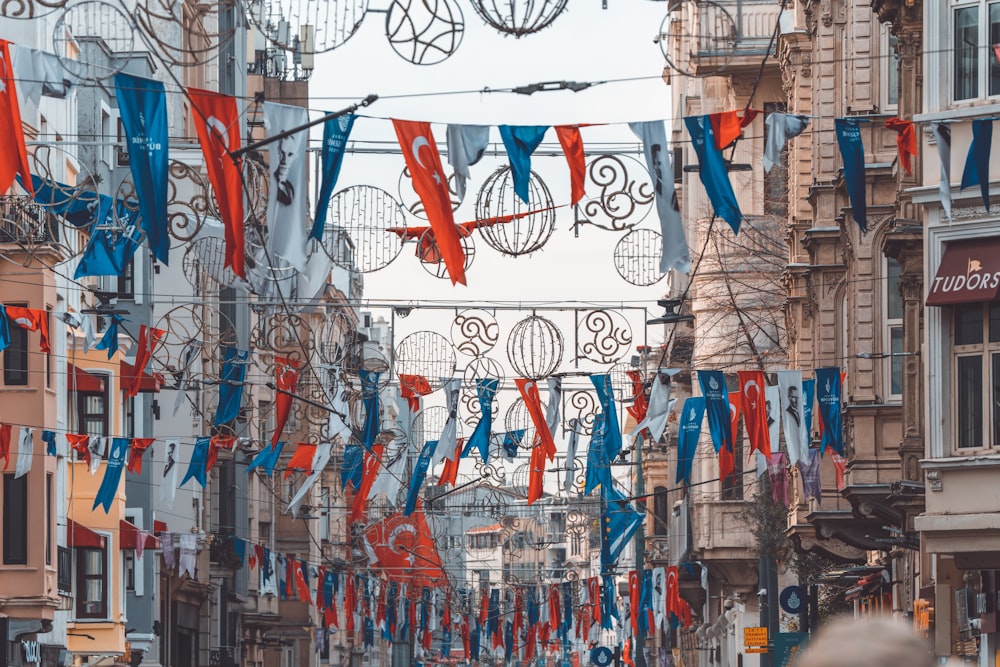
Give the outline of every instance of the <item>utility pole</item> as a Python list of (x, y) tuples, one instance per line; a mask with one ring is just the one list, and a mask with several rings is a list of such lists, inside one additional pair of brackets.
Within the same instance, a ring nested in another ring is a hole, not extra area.
[[(640, 523), (634, 537), (635, 553), (635, 568), (639, 577), (640, 587), (644, 581), (645, 538), (644, 531), (644, 523)], [(640, 434), (637, 439), (634, 451), (635, 473), (635, 497), (642, 497), (645, 493), (644, 477), (642, 467), (642, 449), (644, 442), (644, 437)], [(638, 631), (634, 638), (633, 653), (632, 657), (636, 667), (647, 667), (644, 649), (645, 640), (642, 623), (637, 623)], [(632, 614), (638, 614), (640, 609), (633, 609)]]

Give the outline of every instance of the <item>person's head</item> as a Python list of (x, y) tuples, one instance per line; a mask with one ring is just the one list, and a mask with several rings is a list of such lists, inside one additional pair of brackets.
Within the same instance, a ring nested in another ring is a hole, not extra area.
[(888, 617), (875, 616), (858, 619), (844, 617), (830, 621), (819, 630), (796, 663), (797, 667), (887, 667), (933, 667), (935, 661), (926, 642), (918, 637), (909, 625)]
[(799, 396), (799, 391), (798, 387), (794, 386), (789, 386), (787, 391), (787, 395), (790, 405), (794, 406), (797, 405), (798, 400)]
[(293, 146), (294, 142), (291, 137), (286, 137), (277, 141), (277, 163), (274, 169), (274, 175), (278, 182), (283, 181), (287, 179), (287, 172), (291, 163), (293, 155)]

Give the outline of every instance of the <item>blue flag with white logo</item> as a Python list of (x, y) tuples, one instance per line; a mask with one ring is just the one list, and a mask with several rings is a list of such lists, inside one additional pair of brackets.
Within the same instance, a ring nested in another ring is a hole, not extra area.
[(218, 405), (214, 421), (214, 425), (218, 426), (230, 423), (238, 416), (242, 399), (248, 356), (248, 352), (227, 346), (223, 348), (223, 362), (220, 376)]
[(485, 378), (477, 381), (477, 392), (481, 416), (461, 455), (463, 459), (474, 449), (478, 449), (483, 463), (487, 463), (489, 459), (489, 447), (492, 428), (492, 417), (493, 401), (499, 385), (499, 380), (494, 378)]
[(411, 515), (415, 508), (429, 465), (431, 459), (437, 447), (438, 441), (426, 441), (417, 460), (412, 474), (409, 488), (403, 513), (407, 517)]
[(619, 556), (632, 538), (644, 519), (644, 515), (629, 504), (626, 496), (612, 484), (608, 484), (604, 495), (605, 501), (602, 505), (602, 531), (601, 562), (602, 570), (606, 570), (615, 564)]
[(610, 468), (611, 460), (608, 459), (607, 451), (604, 445), (604, 435), (606, 431), (604, 413), (597, 413), (594, 418), (585, 474), (584, 495), (601, 486), (603, 494), (612, 482)]
[(109, 361), (117, 351), (119, 347), (118, 338), (118, 333), (119, 325), (124, 321), (117, 315), (112, 315), (108, 324), (108, 327), (98, 344), (94, 348), (98, 350), (106, 350)]
[(963, 189), (979, 184), (984, 207), (989, 211), (989, 171), (993, 129), (993, 121), (990, 117), (972, 120), (972, 127), (973, 137), (962, 176), (960, 188)]
[(602, 609), (601, 618), (601, 629), (613, 629), (612, 620), (619, 618), (615, 597), (616, 593), (615, 578), (613, 574), (602, 574), (601, 599), (601, 605)]
[(741, 227), (742, 215), (728, 173), (725, 161), (720, 150), (717, 148), (710, 120), (707, 115), (683, 118), (699, 161), (699, 175), (716, 214), (727, 222), (737, 235)]
[(381, 429), (381, 418), (379, 400), (379, 389), (378, 385), (380, 373), (359, 368), (358, 373), (361, 383), (362, 396), (365, 413), (361, 440), (366, 451), (371, 451), (377, 436)]
[(265, 471), (268, 476), (272, 475), (276, 464), (285, 445), (285, 441), (279, 441), (273, 447), (269, 444), (265, 443), (264, 447), (257, 454), (248, 466), (245, 472), (248, 473), (256, 468), (260, 468)]
[(681, 483), (690, 484), (693, 461), (701, 433), (706, 407), (705, 397), (690, 397), (685, 400), (679, 420), (678, 429), (678, 458), (675, 483)]
[(806, 441), (802, 443), (803, 448), (807, 448), (810, 446), (813, 418), (813, 409), (816, 383), (814, 379), (802, 380), (803, 398), (803, 420), (805, 428), (806, 437)]
[(715, 452), (719, 452), (724, 445), (730, 453), (734, 450), (734, 443), (731, 425), (731, 416), (727, 389), (723, 371), (697, 371), (702, 394), (705, 399), (705, 406), (708, 417), (709, 428)]
[(653, 611), (652, 594), (652, 570), (644, 569), (642, 572), (641, 590), (639, 608), (636, 612), (638, 615), (638, 622), (641, 633), (645, 636), (649, 636), (652, 629), (656, 626), (650, 623), (650, 616)]
[(163, 83), (122, 73), (115, 74), (116, 96), (118, 101), (120, 117), (127, 137), (130, 167), (141, 215), (140, 224), (146, 235), (148, 245), (156, 260), (168, 265), (170, 241), (167, 210), (168, 196), (168, 169), (169, 161), (167, 108), (165, 92)]
[(189, 479), (195, 479), (203, 488), (206, 486), (207, 470), (207, 460), (210, 444), (210, 437), (201, 437), (196, 440), (190, 463), (180, 486), (184, 486)]
[(540, 144), (549, 126), (520, 126), (500, 125), (499, 130), (508, 155), (514, 186), (515, 193), (525, 204), (529, 203), (529, 186), (531, 174), (531, 156)]
[(614, 393), (610, 374), (590, 375), (591, 381), (595, 388), (602, 410), (605, 428), (603, 442), (608, 461), (614, 461), (620, 454), (622, 447), (622, 439), (616, 410)]
[(326, 121), (324, 125), (323, 139), (321, 157), (321, 168), (322, 176), (310, 238), (322, 241), (323, 235), (328, 213), (328, 208), (340, 171), (346, 146), (355, 118), (352, 113)]
[(341, 471), (342, 488), (347, 488), (348, 484), (352, 485), (356, 490), (360, 488), (363, 476), (364, 458), (364, 448), (355, 442), (351, 442), (345, 446), (344, 456)]
[(114, 202), (112, 197), (79, 187), (72, 186), (32, 175), (31, 179), (34, 192), (33, 198), (36, 203), (47, 208), (52, 213), (61, 217), (74, 226), (84, 228), (98, 221), (106, 221), (111, 214)]
[(822, 426), (822, 437), (820, 445), (820, 453), (824, 454), (828, 446), (835, 452), (842, 456), (846, 453), (843, 438), (842, 411), (842, 393), (841, 372), (838, 367), (815, 368), (817, 401), (819, 408), (820, 419)]
[(851, 206), (853, 218), (863, 232), (867, 231), (865, 173), (865, 164), (864, 149), (860, 131), (857, 121), (845, 118), (836, 118), (835, 125), (839, 149), (842, 157), (844, 178)]
[(121, 478), (122, 471), (130, 439), (124, 438), (113, 438), (108, 456), (104, 477), (95, 497), (92, 509), (102, 506), (107, 515), (114, 501)]
[(506, 458), (512, 460), (517, 457), (519, 445), (523, 440), (527, 429), (518, 429), (504, 433), (501, 443)]
[(0, 306), (0, 352), (8, 348), (11, 342), (9, 325), (9, 321), (5, 309), (1, 303)]
[(101, 224), (91, 227), (89, 240), (75, 270), (74, 280), (87, 276), (123, 276), (128, 266), (139, 247), (138, 230), (131, 220), (135, 214), (127, 210), (123, 202), (119, 200), (115, 205), (116, 215), (102, 219)]

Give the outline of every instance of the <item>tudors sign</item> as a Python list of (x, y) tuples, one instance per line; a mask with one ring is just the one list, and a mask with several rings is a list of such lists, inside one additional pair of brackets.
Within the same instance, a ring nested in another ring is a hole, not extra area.
[(995, 299), (1000, 291), (1000, 238), (993, 238), (948, 242), (935, 276), (931, 282), (926, 304), (930, 306), (945, 306), (958, 304), (991, 301)]

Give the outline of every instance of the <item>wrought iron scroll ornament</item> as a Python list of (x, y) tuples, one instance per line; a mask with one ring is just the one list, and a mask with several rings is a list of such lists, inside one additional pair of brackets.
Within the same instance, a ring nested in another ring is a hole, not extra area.
[(586, 192), (597, 194), (580, 202), (575, 211), (575, 225), (588, 224), (611, 231), (626, 231), (643, 221), (650, 212), (654, 198), (652, 183), (646, 168), (633, 158), (621, 155), (602, 155), (589, 162), (586, 173)]

